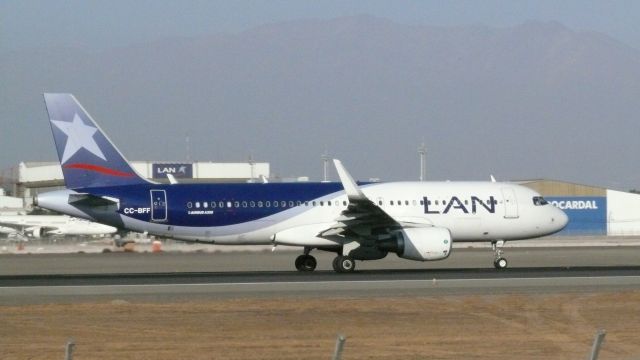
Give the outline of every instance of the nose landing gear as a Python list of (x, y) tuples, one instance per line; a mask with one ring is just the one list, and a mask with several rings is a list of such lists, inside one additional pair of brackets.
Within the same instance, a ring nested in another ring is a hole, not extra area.
[(502, 246), (504, 245), (504, 241), (493, 241), (492, 244), (492, 248), (494, 252), (495, 255), (494, 260), (494, 267), (497, 269), (503, 269), (507, 268), (508, 264), (508, 261), (502, 256), (504, 252), (503, 253)]

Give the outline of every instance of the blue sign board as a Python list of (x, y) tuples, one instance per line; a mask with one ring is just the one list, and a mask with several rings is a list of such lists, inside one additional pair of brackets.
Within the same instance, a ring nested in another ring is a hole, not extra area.
[(172, 175), (176, 178), (193, 178), (193, 164), (167, 163), (153, 163), (152, 166), (153, 178), (158, 179), (166, 179), (168, 174)]
[(556, 235), (607, 235), (607, 204), (606, 197), (568, 197), (544, 197), (550, 203), (564, 211), (569, 216), (569, 221), (566, 227)]

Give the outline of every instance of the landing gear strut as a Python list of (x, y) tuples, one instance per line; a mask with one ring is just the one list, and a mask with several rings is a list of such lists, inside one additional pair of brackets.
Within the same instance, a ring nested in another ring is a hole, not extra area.
[(309, 272), (314, 271), (317, 265), (317, 262), (314, 256), (308, 255), (312, 248), (304, 248), (304, 254), (297, 257), (295, 261), (295, 266), (298, 271), (305, 272)]
[(497, 269), (503, 269), (507, 268), (508, 264), (508, 261), (502, 256), (503, 254), (502, 246), (504, 245), (504, 241), (495, 241), (493, 242), (492, 243), (492, 248), (494, 252), (495, 256), (494, 263), (494, 267)]
[(339, 273), (344, 273), (353, 272), (355, 269), (355, 261), (352, 257), (348, 256), (337, 255), (334, 259), (332, 263), (333, 267), (334, 270)]

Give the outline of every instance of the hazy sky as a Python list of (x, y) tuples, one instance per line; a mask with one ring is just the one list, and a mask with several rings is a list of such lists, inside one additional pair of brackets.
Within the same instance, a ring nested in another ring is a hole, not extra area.
[[(417, 172), (417, 145), (424, 140), (430, 147), (428, 173), (430, 179), (486, 179), (491, 171), (503, 179), (545, 177), (623, 189), (638, 188), (640, 176), (633, 166), (639, 143), (635, 137), (640, 94), (640, 20), (640, 1), (548, 0), (521, 1), (511, 0), (382, 1), (374, 0), (167, 1), (163, 0), (60, 1), (0, 0), (0, 171), (22, 162), (55, 160), (41, 94), (45, 91), (73, 91), (105, 129), (129, 122), (131, 133), (113, 131), (128, 159), (172, 160), (183, 154), (182, 127), (190, 129), (194, 154), (198, 160), (240, 161), (250, 152), (282, 175), (307, 175), (319, 180), (319, 155), (325, 148), (348, 163), (355, 176), (363, 180), (372, 175), (386, 180), (411, 179)], [(250, 32), (234, 35), (261, 25), (301, 19), (333, 19), (364, 14), (396, 22), (392, 28), (405, 32), (407, 25), (434, 25), (453, 35), (456, 26), (483, 25), (496, 29), (483, 33), (490, 39), (497, 33), (508, 33), (526, 21), (537, 21), (539, 31), (516, 35), (518, 47), (506, 46), (499, 41), (485, 42), (460, 35), (461, 44), (474, 58), (437, 83), (439, 65), (447, 69), (453, 53), (424, 53), (421, 44), (386, 33), (374, 38), (380, 49), (367, 48), (366, 40), (345, 47), (361, 51), (357, 55), (318, 45), (330, 59), (319, 56), (303, 43), (278, 48), (283, 37), (266, 35), (254, 44)], [(532, 49), (527, 41), (543, 46), (560, 32), (562, 39), (590, 38), (591, 43), (577, 42), (556, 52), (556, 62), (543, 67), (563, 76), (549, 76), (549, 85), (535, 87), (521, 69), (532, 69), (526, 61), (544, 53)], [(406, 147), (378, 148), (364, 141), (355, 145), (348, 134), (378, 126), (379, 133), (390, 134)], [(474, 140), (451, 147), (446, 135), (456, 136), (462, 128), (465, 135), (475, 128), (482, 140), (490, 128), (500, 149), (477, 145)], [(138, 137), (154, 121), (153, 137), (169, 139), (164, 154), (156, 153), (153, 142)], [(228, 35), (206, 38), (209, 52), (190, 48), (190, 38), (221, 33)], [(349, 67), (348, 76), (334, 77), (332, 60), (339, 56)], [(259, 119), (271, 119), (276, 125), (299, 128), (292, 141), (288, 134)], [(403, 137), (399, 131), (388, 131), (389, 119), (408, 122)], [(237, 58), (211, 39), (223, 39), (242, 55)], [(224, 127), (223, 136), (209, 130), (211, 120), (231, 119), (233, 123), (216, 123), (216, 129)], [(268, 136), (264, 143), (252, 142), (245, 129)], [(414, 57), (397, 59), (405, 40)], [(538, 141), (510, 144), (502, 139), (517, 139), (518, 134)], [(575, 135), (575, 128), (588, 129), (594, 140)], [(303, 153), (294, 153), (273, 143), (308, 149)], [(185, 43), (188, 57), (180, 56), (174, 45)], [(633, 49), (600, 35), (585, 34), (583, 30), (606, 34)], [(377, 167), (360, 162), (364, 155), (378, 163)], [(521, 89), (520, 97), (514, 98), (510, 91), (498, 92), (502, 89)], [(482, 59), (496, 65), (495, 69), (480, 67)], [(396, 164), (398, 156), (406, 157), (412, 163)], [(170, 60), (157, 55), (176, 50)], [(350, 125), (351, 132), (330, 132)], [(590, 167), (575, 166), (587, 157)], [(190, 120), (176, 125), (175, 119), (185, 116)], [(377, 56), (357, 58), (373, 50)], [(590, 49), (576, 60), (570, 56)], [(394, 99), (388, 105), (375, 99)], [(486, 57), (485, 49), (498, 55)], [(508, 77), (501, 70), (524, 79)]]
[(261, 24), (301, 18), (318, 18), (322, 19), (361, 14), (367, 14), (391, 19), (405, 24), (452, 25), (482, 24), (492, 26), (510, 26), (530, 20), (557, 21), (575, 30), (592, 30), (607, 34), (640, 50), (640, 33), (639, 28), (640, 0), (536, 0), (528, 1), (506, 0), (451, 0), (429, 1), (331, 0), (315, 1), (293, 0), (213, 1), (121, 0), (99, 1), (82, 0), (72, 1), (55, 1), (5, 0), (0, 3), (0, 50), (27, 47), (71, 45), (100, 48), (123, 45), (163, 38), (200, 35), (221, 32), (238, 32)]

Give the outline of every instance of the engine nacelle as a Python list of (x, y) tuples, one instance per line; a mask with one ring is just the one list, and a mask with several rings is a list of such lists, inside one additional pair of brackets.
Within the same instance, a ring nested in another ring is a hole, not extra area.
[(45, 233), (44, 229), (43, 229), (40, 227), (32, 227), (28, 229), (28, 231), (34, 239), (35, 238), (42, 238)]
[(448, 229), (439, 227), (430, 227), (428, 228), (407, 228), (394, 232), (394, 239), (381, 244), (382, 249), (397, 253), (399, 257), (412, 260), (422, 261), (441, 260), (446, 258), (450, 255), (452, 246), (451, 234)]

